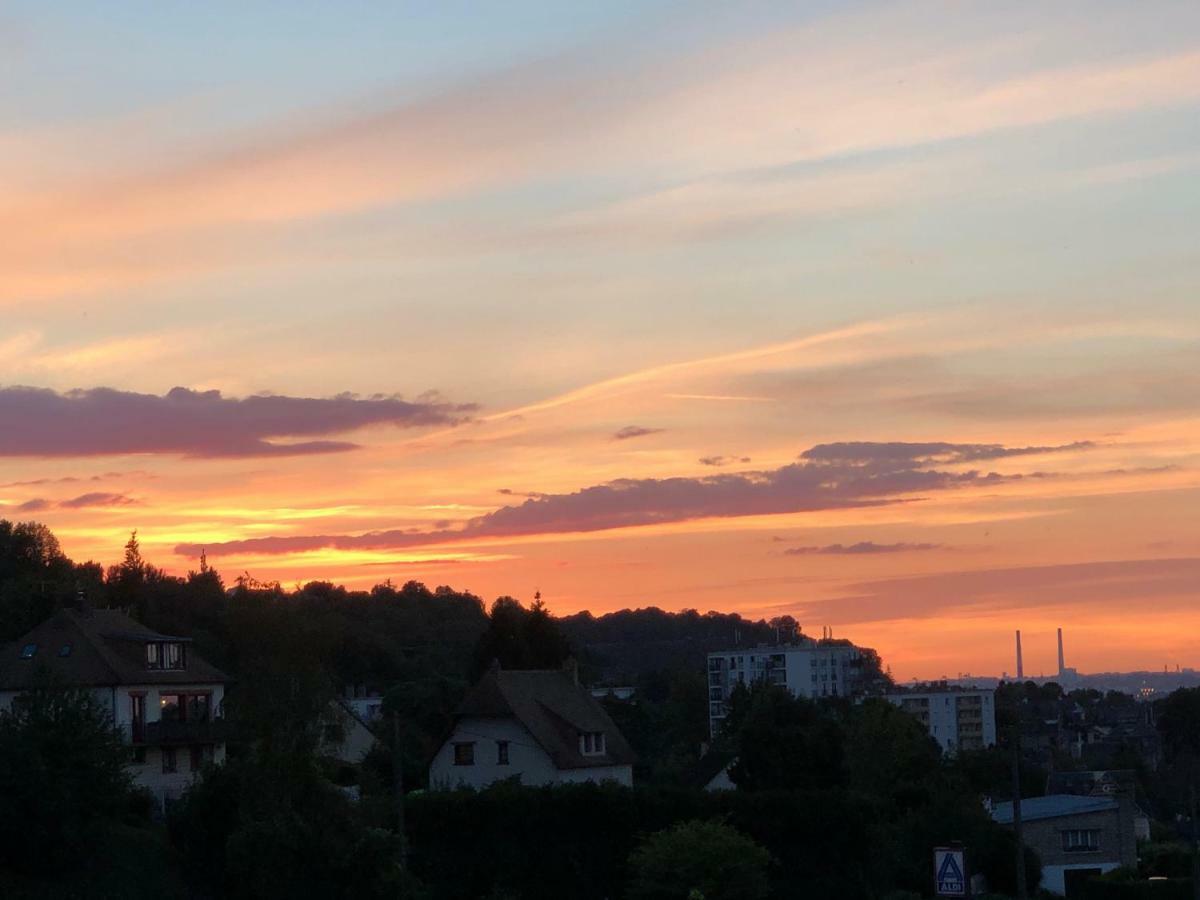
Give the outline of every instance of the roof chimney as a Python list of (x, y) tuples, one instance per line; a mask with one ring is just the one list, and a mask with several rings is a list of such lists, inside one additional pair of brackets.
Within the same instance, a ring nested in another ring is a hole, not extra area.
[(1019, 682), (1024, 680), (1023, 660), (1022, 656), (1021, 633), (1019, 629), (1016, 632), (1016, 677)]

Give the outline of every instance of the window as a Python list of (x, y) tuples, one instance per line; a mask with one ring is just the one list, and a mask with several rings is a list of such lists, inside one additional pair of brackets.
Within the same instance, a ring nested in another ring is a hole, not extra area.
[(176, 773), (177, 769), (176, 749), (173, 747), (163, 747), (161, 751), (162, 757), (162, 772), (165, 774), (171, 774)]
[(470, 766), (474, 765), (474, 742), (453, 743), (454, 757), (454, 765), (459, 766)]
[(177, 694), (161, 694), (160, 699), (160, 720), (164, 722), (177, 722), (184, 721), (185, 711), (184, 696)]
[(509, 756), (509, 741), (496, 741), (497, 753), (497, 765), (509, 765), (510, 761)]
[(157, 643), (147, 643), (146, 648), (146, 665), (148, 669), (161, 669), (161, 646)]
[(198, 722), (208, 722), (210, 715), (210, 694), (191, 694), (186, 696), (186, 713), (185, 717), (187, 721)]
[(1061, 832), (1063, 850), (1067, 852), (1092, 852), (1100, 850), (1100, 831), (1096, 829), (1072, 829)]
[(171, 642), (163, 644), (164, 652), (164, 668), (177, 670), (184, 668), (184, 646), (180, 643)]
[(60, 646), (57, 655), (60, 657), (69, 657), (73, 648), (72, 642), (67, 642)]
[(145, 734), (144, 728), (145, 724), (145, 694), (130, 694), (131, 730), (132, 741), (139, 742), (144, 740)]
[(580, 752), (584, 755), (600, 755), (605, 753), (605, 735), (601, 732), (588, 732), (579, 734)]
[(20, 656), (21, 659), (32, 659), (38, 650), (38, 645), (35, 643), (28, 643), (22, 648)]

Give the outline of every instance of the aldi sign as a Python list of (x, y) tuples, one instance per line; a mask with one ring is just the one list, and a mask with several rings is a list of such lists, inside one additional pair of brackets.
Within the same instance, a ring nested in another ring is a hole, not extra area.
[(968, 885), (966, 876), (965, 851), (960, 847), (941, 847), (934, 850), (935, 876), (935, 895), (939, 897), (968, 897)]

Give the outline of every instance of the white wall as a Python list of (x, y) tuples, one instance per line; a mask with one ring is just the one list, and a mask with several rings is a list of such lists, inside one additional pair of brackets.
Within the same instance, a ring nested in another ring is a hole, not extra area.
[[(459, 787), (483, 788), (497, 781), (519, 776), (521, 783), (531, 785), (613, 780), (626, 785), (632, 785), (632, 766), (593, 767), (558, 770), (549, 756), (537, 743), (531, 734), (515, 719), (464, 718), (458, 722), (453, 733), (444, 743), (430, 764), (430, 787), (434, 789), (451, 789)], [(454, 765), (454, 743), (474, 743), (474, 764), (470, 766)], [(497, 741), (508, 741), (509, 765), (497, 764)]]

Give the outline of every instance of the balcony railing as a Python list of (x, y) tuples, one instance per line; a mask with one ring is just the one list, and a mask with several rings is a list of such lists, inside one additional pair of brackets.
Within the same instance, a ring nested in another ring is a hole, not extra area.
[(147, 745), (152, 746), (167, 745), (216, 744), (228, 743), (231, 731), (226, 720), (221, 717), (202, 721), (161, 721), (124, 724), (120, 729), (125, 742), (136, 746)]

